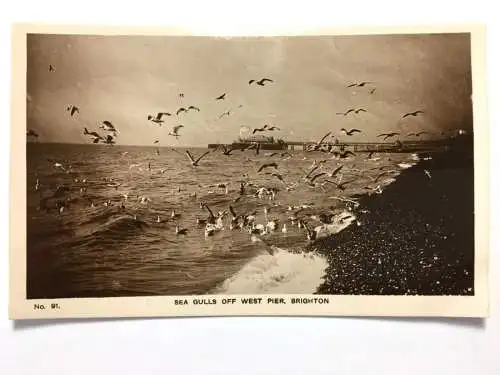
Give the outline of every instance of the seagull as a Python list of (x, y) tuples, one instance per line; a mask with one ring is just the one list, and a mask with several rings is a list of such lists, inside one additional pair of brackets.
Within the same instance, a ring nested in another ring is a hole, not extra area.
[(223, 93), (223, 94), (219, 96), (216, 98), (214, 99), (217, 100), (221, 100), (225, 99), (226, 93)]
[(253, 83), (258, 84), (256, 85), (264, 86), (266, 82), (274, 82), (273, 80), (266, 78), (262, 78), (262, 79), (258, 81), (254, 79), (251, 79), (248, 83), (249, 85)]
[(279, 156), (283, 157), (287, 156), (292, 157), (292, 156), (293, 155), (288, 152), (284, 152), (280, 153), (278, 152), (274, 152), (270, 154), (269, 157), (274, 157), (272, 156), (281, 155)]
[(176, 111), (176, 115), (178, 115), (182, 112), (186, 112), (186, 113), (188, 112), (186, 108), (182, 107), (180, 108)]
[(424, 112), (420, 110), (418, 110), (416, 111), (407, 113), (402, 116), (402, 118), (404, 118), (410, 116), (416, 116), (421, 113), (423, 114)]
[(49, 64), (49, 72), (54, 72), (55, 71), (55, 67), (51, 64)]
[(187, 109), (188, 111), (193, 110), (195, 110), (199, 112), (200, 110), (199, 108), (192, 105), (190, 105)]
[(384, 137), (384, 141), (385, 140), (389, 138), (393, 137), (397, 135), (399, 135), (401, 134), (397, 132), (393, 132), (391, 133), (383, 133), (378, 135), (377, 137)]
[(338, 115), (342, 115), (345, 116), (349, 114), (350, 113), (355, 111), (355, 109), (351, 108), (353, 109), (350, 109), (345, 112), (339, 112), (335, 113)]
[(317, 174), (310, 178), (308, 182), (310, 186), (315, 186), (314, 181), (315, 180), (320, 177), (324, 175), (328, 175), (327, 174), (326, 172), (321, 172)]
[(71, 105), (66, 108), (66, 110), (71, 113), (70, 114), (72, 117), (77, 111), (79, 114), (79, 108), (73, 105)]
[(222, 113), (219, 117), (219, 119), (225, 116), (229, 116), (231, 113), (231, 111), (229, 110), (227, 111)]
[(269, 127), (268, 126), (267, 131), (280, 130), (280, 128), (276, 126), (270, 126), (272, 127)]
[(343, 165), (341, 165), (338, 167), (330, 173), (328, 173), (328, 176), (331, 178), (335, 176), (343, 167)]
[(373, 94), (376, 90), (376, 88), (374, 88), (370, 90), (369, 94)]
[(164, 122), (164, 120), (162, 120), (162, 116), (171, 116), (171, 114), (167, 112), (158, 112), (156, 116), (148, 115), (148, 120), (149, 120), (156, 123), (160, 124)]
[(224, 144), (221, 145), (221, 146), (223, 149), (223, 154), (229, 156), (230, 156), (231, 152), (235, 151), (234, 150), (233, 148), (229, 148)]
[(193, 167), (197, 167), (199, 164), (200, 160), (208, 154), (212, 152), (210, 151), (208, 151), (203, 154), (196, 159), (193, 156), (187, 149), (185, 152), (191, 162), (191, 163)]
[(261, 128), (254, 128), (252, 132), (252, 134), (255, 134), (257, 132), (262, 132), (267, 130), (268, 125), (265, 125)]
[(356, 129), (352, 129), (348, 131), (344, 128), (342, 128), (341, 131), (344, 135), (350, 136), (357, 132), (361, 133), (361, 130)]
[(366, 112), (364, 113), (368, 112), (366, 110), (362, 108), (359, 108), (354, 111), (356, 114), (357, 114), (361, 112)]
[(179, 137), (178, 131), (185, 126), (182, 125), (177, 125), (173, 127), (171, 132), (170, 132), (167, 134), (175, 137)]
[(278, 165), (274, 162), (270, 163), (267, 163), (262, 165), (258, 170), (258, 172), (260, 172), (264, 169), (267, 168), (272, 167), (276, 169), (278, 169)]
[(327, 137), (331, 135), (331, 132), (328, 132), (327, 134), (322, 137), (320, 141), (317, 142), (314, 146), (313, 150), (317, 150), (319, 147)]
[(427, 170), (425, 168), (424, 172), (428, 177), (430, 180), (432, 178), (431, 173)]
[(364, 82), (366, 81), (358, 83), (353, 83), (348, 85), (347, 88), (354, 87), (363, 87), (368, 84), (373, 83), (371, 82)]
[(182, 229), (180, 229), (179, 225), (176, 225), (176, 235), (186, 235), (188, 230), (184, 228)]
[(28, 130), (26, 135), (29, 137), (30, 136), (39, 137), (39, 136), (34, 130), (30, 129)]
[(114, 132), (116, 137), (117, 130), (114, 125), (110, 122), (106, 120), (102, 122), (102, 124), (98, 127), (106, 131)]
[(101, 140), (104, 140), (104, 138), (96, 132), (89, 132), (87, 128), (85, 126), (84, 131), (84, 133), (82, 134), (92, 136), (94, 137), (94, 143), (98, 143), (100, 139)]
[(104, 143), (109, 144), (115, 144), (116, 142), (114, 140), (113, 136), (109, 135), (108, 134), (104, 142)]
[(343, 191), (345, 190), (345, 185), (346, 185), (355, 181), (356, 181), (356, 179), (352, 179), (352, 180), (341, 182), (343, 183), (339, 183), (329, 180), (325, 180), (325, 183), (328, 183), (336, 185), (337, 188)]

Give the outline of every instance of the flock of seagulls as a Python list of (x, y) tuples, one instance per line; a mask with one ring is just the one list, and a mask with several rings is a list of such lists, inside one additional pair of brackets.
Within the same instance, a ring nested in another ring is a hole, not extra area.
[[(287, 233), (291, 227), (304, 228), (308, 239), (315, 240), (321, 231), (356, 220), (355, 214), (345, 214), (323, 213), (316, 215), (306, 213), (315, 204), (309, 203), (285, 208), (292, 213), (283, 224), (279, 218), (273, 217), (271, 211), (284, 209), (276, 200), (283, 190), (289, 192), (302, 186), (308, 189), (320, 189), (325, 193), (331, 187), (341, 194), (331, 198), (344, 202), (347, 211), (351, 211), (359, 205), (356, 200), (343, 197), (342, 193), (355, 182), (370, 180), (371, 182), (360, 188), (370, 193), (380, 194), (382, 190), (381, 178), (388, 177), (390, 182), (400, 171), (382, 166), (375, 167), (378, 172), (373, 176), (364, 171), (341, 162), (357, 155), (353, 151), (338, 148), (326, 141), (330, 137), (335, 137), (330, 131), (305, 151), (320, 151), (328, 154), (332, 157), (317, 161), (315, 160), (308, 170), (297, 180), (291, 179), (282, 169), (282, 165), (277, 159), (261, 163), (254, 172), (256, 177), (273, 183), (261, 185), (252, 182), (245, 172), (243, 180), (238, 181), (238, 195), (230, 202), (225, 210), (216, 212), (204, 202), (200, 202), (200, 209), (206, 212), (206, 217), (196, 216), (196, 224), (204, 228), (205, 236), (212, 236), (226, 227), (225, 219), (229, 217), (229, 229), (246, 231), (252, 235), (262, 236), (275, 232), (281, 227), (281, 232)], [(120, 133), (117, 127), (108, 120), (104, 120), (99, 125), (100, 132), (84, 127), (83, 133), (92, 143), (115, 144)], [(221, 151), (221, 154), (231, 158), (236, 150), (226, 144), (197, 155), (186, 149), (183, 153), (173, 148), (172, 151), (186, 157), (190, 167), (197, 168), (203, 166), (202, 161), (211, 154)], [(200, 107), (193, 105), (179, 107), (175, 112), (164, 111), (147, 115), (147, 120), (161, 127), (169, 119), (178, 118), (192, 112), (201, 112)], [(248, 212), (238, 212), (236, 204), (241, 203), (244, 197), (270, 201), (263, 208), (264, 223), (259, 223), (259, 210), (253, 208)], [(182, 228), (179, 221), (183, 214), (172, 210), (169, 220), (175, 221), (175, 235), (187, 235), (190, 228)], [(253, 129), (250, 134), (274, 132), (282, 129), (274, 125), (267, 124)], [(249, 85), (265, 86), (274, 83), (273, 79), (264, 77), (247, 81)], [(350, 108), (343, 112), (336, 112), (339, 116), (358, 115), (369, 111), (364, 108)], [(376, 88), (370, 86), (373, 82), (350, 83), (347, 88), (367, 88), (372, 95)], [(296, 156), (288, 152), (282, 151), (265, 155), (271, 158), (276, 157), (285, 160)], [(58, 186), (52, 198), (63, 198), (71, 189), (66, 186)], [(238, 149), (242, 152), (254, 149), (256, 156), (260, 155), (260, 143), (252, 142), (247, 147)], [(180, 132), (184, 125), (178, 124), (173, 125), (168, 135), (177, 138), (181, 136)], [(72, 104), (65, 108), (72, 118), (80, 114), (80, 108)], [(341, 128), (340, 134), (351, 137), (363, 130)], [(219, 189), (224, 189), (224, 194), (228, 194), (230, 190), (229, 183), (218, 183), (210, 186)], [(146, 196), (138, 196), (138, 204), (147, 205), (151, 203), (151, 199)], [(390, 132), (377, 135), (385, 140), (397, 136), (399, 132)], [(124, 210), (129, 199), (129, 192), (124, 192), (120, 207)], [(403, 114), (402, 118), (423, 114), (422, 109)], [(218, 102), (226, 100), (228, 93), (224, 92), (213, 99)], [(60, 199), (56, 205), (61, 214), (67, 205)], [(374, 152), (369, 152), (367, 160), (378, 162)], [(55, 162), (53, 167), (68, 171), (62, 164)], [(234, 111), (230, 109), (223, 112), (220, 117), (229, 116)], [(29, 129), (26, 135), (38, 137), (37, 133)], [(409, 133), (414, 136), (419, 136), (427, 132)], [(55, 72), (55, 67), (49, 64), (49, 72)], [(37, 178), (35, 190), (39, 190), (40, 182)], [(107, 186), (116, 188), (120, 185), (115, 185), (110, 182)], [(331, 160), (337, 163), (333, 166), (327, 166)], [(164, 222), (158, 214), (156, 222)], [(105, 205), (109, 207), (112, 201), (106, 200)], [(148, 170), (152, 172), (151, 164), (148, 162)], [(180, 99), (185, 97), (183, 93), (179, 93)], [(426, 175), (431, 178), (430, 172), (426, 171)], [(160, 140), (155, 140), (153, 144), (158, 144)], [(191, 197), (197, 198), (195, 191)], [(315, 227), (314, 220), (319, 224)], [(95, 207), (93, 201), (90, 206)], [(136, 214), (134, 219), (139, 220)]]

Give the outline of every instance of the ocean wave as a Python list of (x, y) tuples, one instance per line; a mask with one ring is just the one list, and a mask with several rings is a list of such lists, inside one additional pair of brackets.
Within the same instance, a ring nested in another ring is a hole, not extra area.
[(312, 252), (308, 253), (294, 253), (272, 246), (272, 252), (268, 252), (258, 255), (249, 262), (237, 273), (225, 281), (215, 292), (219, 294), (246, 294), (269, 293), (302, 293), (307, 294), (314, 293), (316, 289), (322, 282), (322, 278), (328, 265), (326, 258)]

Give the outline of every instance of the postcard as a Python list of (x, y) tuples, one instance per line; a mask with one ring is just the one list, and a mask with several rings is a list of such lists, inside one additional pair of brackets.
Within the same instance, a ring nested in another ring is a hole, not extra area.
[(270, 34), (255, 31), (234, 35), (215, 35), (165, 28), (62, 26), (20, 24), (13, 26), (11, 178), (10, 319), (176, 316), (410, 316), (487, 317), (489, 313), (488, 265), (489, 261), (489, 175), (484, 26), (473, 25), (319, 30)]

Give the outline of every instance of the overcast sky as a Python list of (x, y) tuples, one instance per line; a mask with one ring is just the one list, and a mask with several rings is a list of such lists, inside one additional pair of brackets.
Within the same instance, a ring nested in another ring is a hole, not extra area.
[[(405, 133), (423, 130), (435, 132), (457, 128), (472, 129), (472, 87), (470, 69), (470, 38), (468, 34), (440, 35), (344, 36), (337, 37), (225, 38), (166, 36), (97, 36), (29, 35), (27, 77), (28, 127), (40, 133), (39, 142), (90, 142), (82, 133), (85, 126), (93, 132), (103, 120), (111, 121), (119, 130), (118, 144), (150, 145), (158, 138), (163, 145), (202, 146), (217, 142), (229, 143), (238, 137), (241, 127), (259, 127), (266, 123), (276, 125), (283, 130), (273, 134), (289, 140), (317, 140), (330, 130), (344, 139), (339, 133), (340, 128), (359, 128), (363, 132), (349, 139), (363, 141), (375, 141), (379, 132), (400, 131)], [(147, 120), (147, 116), (162, 111), (174, 113), (181, 106), (197, 105), (201, 111), (169, 117), (161, 127)], [(335, 114), (350, 108), (365, 108), (368, 112), (344, 117)], [(249, 85), (248, 80), (269, 77), (275, 82), (263, 86)], [(172, 125), (183, 124), (178, 141), (168, 135)], [(423, 109), (424, 115), (400, 120), (403, 113)], [(362, 88), (345, 88), (349, 83), (369, 81), (374, 83)], [(72, 103), (81, 109), (73, 118), (64, 109)], [(235, 109), (231, 115), (219, 120), (219, 115), (230, 109)], [(227, 93), (225, 100), (213, 100), (222, 93)], [(49, 72), (49, 63), (55, 67), (55, 72)]]

